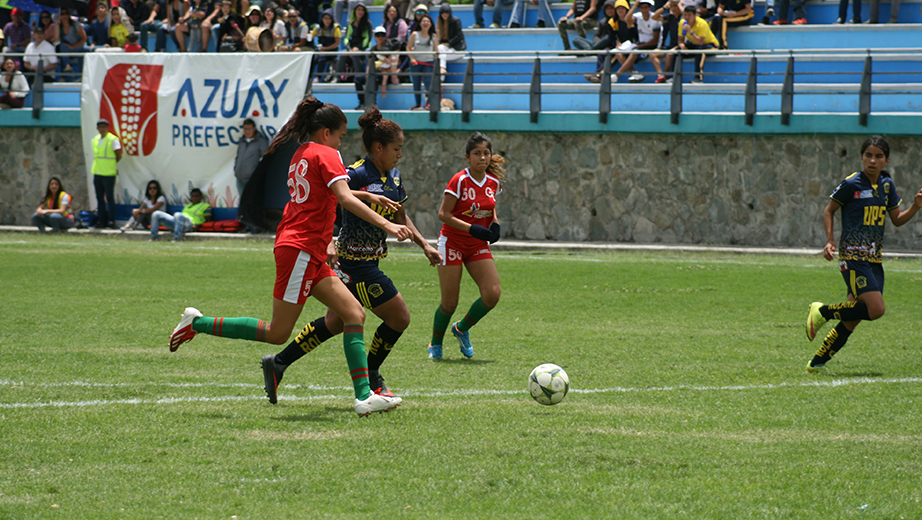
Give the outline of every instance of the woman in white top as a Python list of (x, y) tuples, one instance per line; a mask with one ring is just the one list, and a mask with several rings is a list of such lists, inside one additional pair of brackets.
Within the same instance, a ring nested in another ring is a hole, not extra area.
[(22, 108), (26, 97), (30, 90), (28, 83), (23, 74), (18, 69), (15, 61), (11, 58), (6, 58), (3, 63), (0, 72), (0, 108)]
[(410, 52), (410, 70), (413, 74), (412, 81), (414, 88), (415, 106), (410, 110), (421, 108), (421, 83), (425, 83), (425, 92), (429, 92), (435, 57), (435, 53), (439, 43), (438, 37), (434, 29), (432, 20), (427, 16), (423, 16), (418, 21), (419, 28), (411, 33), (407, 47), (408, 52)]
[(275, 46), (277, 47), (283, 44), (287, 38), (287, 34), (284, 21), (281, 19), (285, 16), (280, 16), (279, 11), (271, 8), (267, 8), (264, 14), (264, 19), (259, 25), (260, 28), (267, 28), (271, 30), (273, 34), (275, 42)]
[(167, 201), (160, 184), (157, 180), (151, 180), (148, 184), (145, 196), (139, 207), (132, 210), (132, 216), (128, 223), (120, 229), (123, 231), (140, 228), (144, 229), (150, 226), (151, 215), (155, 210), (166, 211)]

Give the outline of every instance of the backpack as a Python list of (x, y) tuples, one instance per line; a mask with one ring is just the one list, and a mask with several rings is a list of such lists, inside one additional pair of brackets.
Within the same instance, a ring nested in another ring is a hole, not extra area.
[(198, 231), (203, 232), (237, 232), (243, 230), (245, 227), (238, 218), (233, 220), (208, 221), (200, 225)]

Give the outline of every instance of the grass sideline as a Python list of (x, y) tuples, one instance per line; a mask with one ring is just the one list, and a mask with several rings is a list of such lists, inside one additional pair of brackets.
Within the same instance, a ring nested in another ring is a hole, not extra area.
[[(922, 316), (917, 297), (922, 286), (922, 261), (899, 259), (886, 261), (888, 311), (879, 322), (862, 324), (834, 364), (837, 377), (808, 375), (802, 368), (818, 345), (804, 339), (803, 323), (807, 302), (842, 300), (845, 289), (834, 264), (816, 258), (694, 253), (496, 253), (504, 293), (499, 306), (472, 331), (476, 357), (468, 361), (448, 342), (443, 363), (426, 360), (430, 321), (438, 301), (437, 275), (418, 250), (398, 249), (382, 265), (406, 298), (414, 321), (382, 369), (390, 387), (406, 401), (396, 412), (356, 419), (339, 338), (333, 339), (286, 372), (276, 407), (264, 398), (258, 359), (279, 347), (201, 336), (170, 355), (166, 339), (184, 305), (194, 304), (209, 315), (269, 317), (274, 269), (270, 242), (141, 243), (102, 236), (0, 235), (0, 353), (0, 518), (527, 518), (539, 516), (586, 518), (922, 518), (922, 437), (918, 410), (922, 389), (918, 346)], [(559, 406), (541, 407), (528, 397), (525, 382), (530, 369), (546, 361), (564, 366), (571, 378), (571, 394)], [(302, 325), (323, 311), (313, 300), (302, 314)], [(475, 286), (465, 277), (461, 302), (475, 299)], [(366, 340), (380, 321), (368, 315)]]

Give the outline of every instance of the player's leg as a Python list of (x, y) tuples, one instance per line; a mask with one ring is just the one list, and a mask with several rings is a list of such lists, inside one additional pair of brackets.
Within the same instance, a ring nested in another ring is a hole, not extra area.
[(397, 293), (394, 297), (382, 304), (372, 308), (372, 312), (383, 320), (376, 330), (367, 353), (369, 373), (369, 378), (372, 390), (383, 395), (393, 396), (385, 384), (380, 372), (381, 366), (403, 333), (408, 328), (410, 321), (410, 314), (405, 301), (401, 294)]
[(278, 354), (268, 354), (262, 357), (261, 362), (264, 378), (265, 390), (271, 404), (277, 404), (277, 388), (283, 377), (285, 370), (292, 364), (327, 340), (343, 332), (343, 324), (341, 319), (332, 311), (328, 309), (326, 314), (306, 325), (296, 337)]
[(484, 258), (471, 260), (465, 264), (468, 272), (479, 288), (480, 296), (471, 306), (463, 318), (451, 326), (452, 333), (459, 341), (462, 354), (469, 358), (473, 356), (473, 350), (468, 331), (497, 305), (501, 294), (501, 289), (497, 270), (491, 254)]
[(451, 321), (452, 316), (458, 304), (460, 289), (460, 283), (463, 272), (462, 265), (438, 265), (438, 272), (441, 297), (439, 305), (434, 314), (431, 340), (429, 347), (429, 358), (434, 359), (442, 359), (442, 346), (445, 333)]

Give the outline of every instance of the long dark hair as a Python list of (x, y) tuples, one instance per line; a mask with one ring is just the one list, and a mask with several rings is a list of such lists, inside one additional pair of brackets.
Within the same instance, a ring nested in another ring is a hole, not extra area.
[[(883, 136), (877, 135), (872, 135), (864, 141), (860, 149), (861, 157), (870, 146), (874, 146), (880, 149), (884, 154), (886, 159), (889, 160), (890, 154), (890, 146), (888, 141)], [(890, 173), (886, 170), (882, 170), (879, 176), (887, 177), (891, 177)]]
[[(158, 199), (163, 195), (165, 199), (165, 195), (158, 180), (152, 180), (147, 183), (145, 190), (145, 195), (150, 198), (151, 201), (155, 206)], [(150, 185), (154, 185), (156, 188), (156, 194), (152, 197), (148, 194)]]
[(393, 121), (384, 118), (376, 105), (365, 112), (358, 120), (359, 125), (363, 130), (362, 138), (365, 149), (370, 154), (374, 143), (379, 143), (385, 146), (396, 141), (402, 135), (403, 131), (400, 125)]
[(413, 23), (417, 24), (413, 31), (418, 32), (422, 35), (422, 28), (421, 23), (422, 18), (429, 18), (430, 22), (430, 26), (427, 35), (425, 35), (427, 38), (432, 36), (432, 35), (436, 34), (435, 24), (429, 16), (426, 15)]
[(59, 202), (61, 199), (62, 195), (65, 191), (62, 183), (59, 177), (54, 176), (50, 178), (48, 183), (46, 187), (46, 193), (42, 201), (42, 202), (46, 202), (53, 195), (50, 186), (52, 181), (57, 181), (59, 186), (59, 190), (55, 198), (51, 201), (52, 207), (48, 209), (58, 209)]
[(495, 176), (502, 181), (505, 177), (505, 171), (502, 165), (506, 162), (502, 156), (493, 153), (493, 148), (491, 139), (480, 132), (474, 132), (468, 139), (465, 149), (465, 156), (467, 157), (473, 149), (481, 143), (486, 143), (491, 155), (490, 163), (487, 167), (486, 171)]
[(347, 118), (338, 106), (328, 103), (324, 103), (310, 96), (300, 102), (294, 113), (274, 137), (265, 154), (271, 154), (280, 146), (293, 137), (297, 137), (299, 143), (303, 143), (313, 133), (324, 128), (335, 130), (347, 124)]

